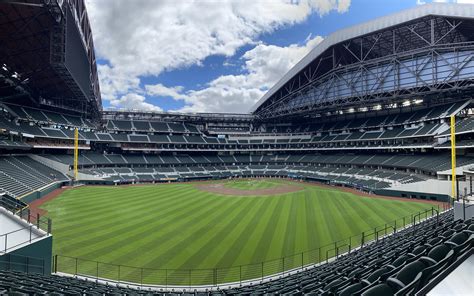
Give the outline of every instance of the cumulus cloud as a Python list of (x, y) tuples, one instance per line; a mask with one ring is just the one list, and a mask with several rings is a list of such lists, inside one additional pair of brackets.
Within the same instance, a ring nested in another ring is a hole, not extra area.
[(112, 100), (117, 99), (118, 94), (127, 94), (131, 92), (137, 92), (141, 93), (142, 91), (140, 87), (140, 80), (138, 76), (128, 75), (126, 71), (122, 71), (113, 68), (108, 65), (99, 65), (97, 66), (100, 79), (100, 83), (102, 98), (108, 100)]
[(145, 88), (148, 95), (155, 96), (171, 97), (175, 99), (180, 99), (182, 95), (179, 93), (183, 90), (183, 86), (167, 87), (161, 84), (156, 84), (154, 85), (145, 85)]
[(134, 93), (129, 93), (118, 98), (110, 99), (110, 105), (115, 108), (119, 109), (130, 110), (153, 111), (164, 111), (160, 107), (146, 102), (144, 96)]
[(320, 36), (315, 37), (307, 39), (305, 44), (301, 45), (294, 44), (286, 47), (281, 47), (273, 45), (259, 44), (252, 49), (246, 52), (242, 57), (244, 61), (244, 74), (236, 75), (227, 75), (221, 76), (208, 83), (205, 88), (198, 90), (193, 90), (183, 93), (181, 87), (167, 87), (161, 84), (145, 86), (147, 90), (157, 90), (149, 94), (154, 93), (158, 95), (166, 96), (185, 101), (186, 106), (177, 111), (186, 112), (247, 112), (250, 107), (291, 68), (312, 49), (324, 39)]
[(341, 0), (338, 2), (337, 11), (341, 13), (345, 12), (349, 9), (351, 2), (351, 0)]
[[(147, 76), (157, 77), (160, 73), (202, 63), (205, 58), (212, 55), (233, 56), (237, 49), (247, 44), (255, 44), (258, 36), (263, 33), (271, 32), (281, 27), (303, 22), (312, 12), (323, 16), (331, 11), (344, 12), (349, 8), (350, 0), (295, 0), (249, 1), (229, 0), (217, 1), (185, 1), (163, 0), (159, 1), (137, 0), (132, 1), (122, 0), (104, 0), (98, 1), (86, 0), (98, 57), (108, 63), (98, 68), (103, 98), (110, 101), (116, 101), (129, 93), (143, 95), (147, 90), (140, 89), (141, 78)], [(252, 92), (249, 96), (253, 98), (256, 94)]]

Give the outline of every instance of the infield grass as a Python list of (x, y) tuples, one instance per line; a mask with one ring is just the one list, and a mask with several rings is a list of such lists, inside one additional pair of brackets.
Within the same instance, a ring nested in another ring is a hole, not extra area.
[(224, 182), (224, 186), (228, 188), (238, 189), (243, 190), (249, 190), (268, 189), (273, 188), (284, 185), (284, 183), (280, 180), (274, 179), (276, 180), (266, 179), (245, 179), (241, 180), (235, 180)]
[[(431, 204), (359, 196), (339, 190), (302, 183), (291, 182), (305, 188), (301, 191), (273, 196), (236, 196), (220, 195), (200, 190), (192, 183), (108, 187), (104, 186), (82, 187), (68, 190), (58, 197), (42, 206), (53, 220), (54, 254), (76, 257), (110, 263), (148, 268), (173, 269), (192, 269), (223, 268), (255, 263), (259, 267), (261, 262), (300, 253), (309, 250), (318, 250), (289, 258), (284, 262), (276, 261), (275, 267), (265, 266), (265, 275), (290, 268), (321, 260), (333, 247), (318, 249), (331, 243), (370, 230), (400, 218), (431, 208)], [(101, 276), (113, 278), (120, 276), (130, 281), (142, 280), (151, 283), (164, 283), (164, 276), (150, 271), (145, 277), (136, 270), (123, 267), (118, 272), (116, 267), (103, 264), (99, 266), (85, 262), (79, 268), (84, 273), (95, 275), (97, 267)], [(239, 181), (215, 181), (229, 187), (247, 190), (283, 186), (288, 180), (243, 180)], [(218, 281), (233, 281), (237, 277), (235, 269), (220, 273)], [(58, 270), (73, 273), (74, 261), (63, 259), (59, 265)], [(244, 276), (250, 278), (261, 273), (261, 268), (248, 267), (243, 269)], [(179, 271), (167, 272), (167, 277), (174, 274), (177, 284), (183, 283)], [(205, 283), (211, 275), (206, 273), (206, 279), (192, 279), (193, 284)], [(360, 242), (360, 237), (351, 240), (352, 248)], [(375, 237), (369, 234), (366, 240)], [(340, 252), (346, 250), (342, 246)]]

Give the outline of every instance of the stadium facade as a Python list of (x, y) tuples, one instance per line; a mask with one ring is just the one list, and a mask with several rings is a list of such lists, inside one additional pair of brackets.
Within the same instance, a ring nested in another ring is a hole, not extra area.
[[(80, 0), (31, 1), (7, 1), (0, 3), (1, 53), (0, 86), (0, 192), (4, 200), (27, 204), (64, 185), (73, 182), (74, 129), (79, 131), (79, 182), (89, 184), (122, 184), (201, 180), (235, 177), (272, 177), (301, 179), (354, 188), (376, 194), (450, 202), (451, 189), (450, 180), (451, 170), (449, 120), (452, 115), (456, 117), (458, 192), (469, 189), (469, 180), (464, 175), (474, 163), (474, 118), (470, 115), (474, 88), (474, 9), (473, 5), (427, 4), (331, 34), (293, 68), (252, 107), (250, 114), (193, 114), (102, 110), (92, 35), (84, 3)], [(445, 228), (456, 227), (447, 221)]]

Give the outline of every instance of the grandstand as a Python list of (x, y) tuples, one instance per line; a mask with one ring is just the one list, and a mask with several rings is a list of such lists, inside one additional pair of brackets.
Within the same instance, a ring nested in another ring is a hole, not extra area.
[[(60, 1), (33, 0), (0, 2), (0, 28), (9, 35), (1, 35), (0, 104), (0, 208), (13, 213), (21, 213), (42, 198), (64, 186), (79, 185), (113, 185), (146, 183), (150, 184), (242, 178), (270, 178), (289, 179), (353, 189), (369, 194), (452, 204), (452, 198), (463, 199), (472, 192), (471, 170), (474, 166), (474, 118), (472, 112), (474, 85), (474, 6), (458, 4), (427, 4), (333, 33), (298, 63), (252, 107), (250, 114), (179, 113), (102, 110), (93, 43), (85, 6), (82, 0)], [(143, 282), (124, 283), (116, 281), (87, 274), (61, 272), (54, 263), (50, 273), (48, 259), (41, 259), (42, 269), (29, 261), (30, 251), (21, 253), (0, 249), (0, 293), (94, 293), (102, 294), (192, 293), (205, 295), (250, 294), (387, 295), (425, 294), (441, 285), (448, 274), (457, 270), (472, 258), (474, 225), (471, 219), (455, 220), (451, 209), (435, 214), (432, 208), (431, 217), (397, 226), (380, 238), (376, 229), (372, 240), (355, 247), (350, 244), (339, 254), (337, 242), (332, 258), (295, 268), (270, 275), (261, 273), (243, 283), (210, 281), (206, 287), (187, 285), (168, 287), (168, 283), (144, 287)], [(451, 192), (452, 177), (450, 119), (455, 117), (457, 192)], [(10, 219), (21, 219), (25, 229), (39, 228), (40, 212), (17, 215)], [(75, 130), (78, 131), (78, 176), (74, 170)], [(24, 24), (25, 33), (11, 39), (18, 23)], [(34, 51), (27, 44), (38, 44), (49, 50)], [(0, 227), (0, 239), (12, 233)], [(42, 235), (48, 238), (51, 231), (50, 227)]]

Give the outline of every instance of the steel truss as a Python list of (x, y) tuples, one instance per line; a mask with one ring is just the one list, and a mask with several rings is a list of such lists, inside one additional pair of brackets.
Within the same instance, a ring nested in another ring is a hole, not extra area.
[(260, 106), (254, 113), (261, 119), (268, 119), (301, 114), (319, 114), (356, 106), (367, 106), (375, 104), (392, 104), (403, 100), (423, 97), (431, 94), (435, 96), (449, 96), (460, 93), (467, 95), (474, 89), (474, 19), (455, 19), (433, 16), (429, 16), (382, 31), (353, 39), (334, 45), (318, 57), (303, 70), (292, 78), (277, 92)]
[[(56, 25), (51, 30), (51, 63), (56, 72), (62, 77), (74, 95), (87, 101), (94, 100), (99, 110), (102, 110), (102, 105), (96, 61), (94, 50), (94, 45), (88, 17), (85, 4), (83, 0), (70, 0), (62, 1), (54, 0), (52, 6), (56, 9), (50, 9), (51, 13), (57, 21)], [(66, 27), (67, 9), (70, 10), (82, 38), (82, 42), (87, 55), (90, 68), (91, 96), (84, 94), (71, 75), (65, 66), (66, 44)]]
[[(36, 106), (45, 105), (49, 107), (72, 109), (99, 120), (102, 106), (92, 36), (84, 0), (7, 0), (0, 2), (0, 24), (2, 29), (0, 35), (0, 50), (1, 62), (18, 75), (29, 86), (27, 95), (28, 101)], [(71, 15), (79, 32), (83, 47), (76, 50), (86, 52), (90, 68), (90, 85), (83, 91), (65, 65), (66, 57), (66, 22), (67, 15)], [(6, 91), (0, 89), (0, 96), (4, 95)]]

